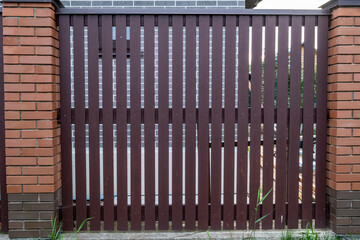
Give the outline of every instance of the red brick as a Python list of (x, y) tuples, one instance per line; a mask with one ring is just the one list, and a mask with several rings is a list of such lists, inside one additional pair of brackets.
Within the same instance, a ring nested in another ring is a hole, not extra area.
[(28, 184), (37, 184), (38, 181), (36, 176), (7, 176), (7, 184), (13, 185)]
[(35, 148), (31, 149), (27, 148), (22, 149), (22, 152), (23, 156), (55, 156), (53, 155), (57, 154), (57, 150), (54, 146), (54, 148)]
[(5, 128), (8, 129), (34, 129), (36, 126), (36, 122), (34, 121), (6, 121), (5, 124)]
[[(5, 65), (4, 68), (4, 73), (35, 73), (35, 66), (31, 65)], [(39, 67), (38, 65), (37, 67)]]
[(36, 110), (36, 106), (35, 103), (27, 102), (5, 102), (5, 110)]
[(53, 120), (49, 121), (38, 121), (37, 124), (38, 129), (52, 129), (58, 126), (58, 124), (57, 120)]
[(329, 128), (328, 133), (331, 136), (351, 136), (351, 129), (335, 128)]
[(360, 72), (360, 65), (356, 64), (336, 64), (338, 65), (333, 65), (329, 66), (328, 71), (330, 74), (333, 73), (349, 73)]
[(41, 36), (54, 37), (58, 39), (58, 34), (57, 30), (56, 30), (52, 28), (48, 27), (49, 28), (36, 28), (36, 36)]
[(30, 8), (3, 8), (3, 17), (33, 17), (34, 15), (34, 9)]
[(9, 45), (15, 45), (15, 46), (19, 45), (19, 38), (17, 37), (4, 36), (3, 39), (3, 44), (4, 46)]
[(55, 19), (55, 12), (51, 9), (42, 8), (40, 8), (35, 9), (35, 14), (37, 18), (44, 17), (49, 17)]
[(360, 165), (353, 165), (352, 168), (352, 172), (360, 172)]
[(48, 45), (51, 46), (55, 44), (55, 39), (54, 39), (51, 37), (20, 37), (20, 43), (23, 47), (24, 45), (39, 46), (44, 46)]
[(22, 186), (20, 185), (8, 185), (7, 188), (7, 193), (21, 193), (22, 191)]
[(18, 64), (19, 62), (19, 56), (14, 55), (16, 56), (10, 55), (5, 55), (4, 58), (4, 64)]
[(57, 117), (57, 112), (46, 112), (44, 111), (32, 112), (28, 111), (30, 112), (22, 112), (21, 117), (23, 120), (28, 119), (42, 119), (40, 120), (47, 119), (56, 119)]
[(337, 64), (342, 63), (353, 63), (353, 56), (351, 55), (334, 55), (336, 56), (332, 56), (328, 58), (328, 61), (329, 65)]
[(6, 130), (5, 133), (5, 137), (6, 139), (11, 138), (20, 138), (20, 130)]
[(28, 54), (30, 55), (35, 53), (35, 48), (32, 46), (4, 46), (4, 54), (13, 54), (20, 55), (18, 54), (24, 55)]
[(4, 97), (5, 99), (5, 101), (19, 101), (20, 99), (20, 94), (18, 93), (5, 93)]
[(7, 175), (20, 175), (21, 173), (21, 167), (6, 167), (6, 171)]
[(330, 27), (332, 28), (340, 26), (350, 26), (354, 25), (354, 18), (352, 17), (339, 17), (335, 19), (332, 19), (331, 22)]
[(360, 24), (360, 17), (355, 17), (354, 20), (354, 24), (355, 26), (359, 26)]
[(33, 139), (6, 139), (6, 147), (36, 147), (36, 141)]
[(28, 74), (22, 74), (21, 77), (21, 82), (36, 83), (55, 83), (59, 77), (54, 75), (35, 75), (31, 74), (27, 75)]
[(51, 27), (55, 29), (56, 29), (56, 24), (54, 19), (48, 18), (20, 18), (20, 26), (23, 27), (33, 27), (31, 26), (40, 27)]
[(336, 155), (331, 155), (334, 154), (343, 155), (347, 154), (351, 154), (351, 147), (337, 146), (328, 145), (328, 152), (333, 154), (328, 154), (329, 158), (327, 159), (331, 159)]
[(60, 142), (59, 138), (54, 138), (56, 139), (38, 139), (38, 147), (55, 147), (55, 146), (60, 144)]
[(360, 183), (358, 182), (353, 182), (352, 185), (352, 189), (353, 191), (357, 191), (360, 190)]
[(360, 120), (346, 119), (330, 119), (329, 122), (329, 126), (332, 127), (347, 128), (360, 127)]
[(343, 36), (359, 36), (360, 34), (360, 29), (357, 27), (338, 27), (331, 30), (330, 31), (330, 37)]
[(350, 173), (351, 171), (351, 165), (341, 165), (337, 164), (329, 163), (328, 168), (330, 170), (333, 172), (340, 173)]
[(56, 98), (56, 94), (50, 93), (23, 93), (21, 97), (22, 101), (36, 101), (34, 102), (43, 101), (53, 101), (60, 100)]
[(37, 92), (60, 92), (60, 88), (58, 84), (38, 84), (36, 87)]
[(55, 166), (47, 167), (41, 166), (43, 167), (22, 167), (22, 171), (23, 175), (54, 175), (59, 169), (56, 164)]
[(329, 142), (331, 144), (336, 145), (349, 146), (360, 145), (360, 138), (356, 137), (349, 137), (345, 138), (337, 137), (339, 138), (333, 137), (329, 137), (328, 143)]
[(356, 44), (360, 44), (360, 37), (355, 37), (354, 40), (355, 40), (354, 43)]
[(352, 118), (352, 111), (350, 110), (340, 111), (342, 110), (329, 110), (329, 117), (332, 118)]
[(329, 84), (328, 86), (328, 90), (332, 92), (339, 91), (351, 91), (351, 92), (355, 91), (359, 91), (360, 89), (360, 82), (358, 83), (337, 83)]
[(350, 45), (348, 46), (338, 46), (331, 48), (332, 49), (330, 51), (331, 55), (343, 54), (350, 54), (350, 56), (354, 54), (360, 54), (360, 46), (356, 46)]
[[(334, 102), (328, 102), (328, 108), (331, 109), (347, 110), (348, 109), (352, 110), (355, 109), (360, 109), (360, 102), (352, 101), (354, 102), (344, 101), (336, 101)], [(355, 115), (354, 116), (355, 118)]]
[(5, 92), (34, 92), (35, 90), (35, 85), (33, 84), (5, 84), (4, 89), (5, 87)]
[(57, 189), (55, 185), (24, 185), (23, 188), (24, 193), (50, 193), (55, 192), (58, 188)]
[(352, 100), (353, 96), (353, 93), (351, 92), (333, 92), (328, 94), (328, 100), (332, 101), (335, 100)]
[(36, 68), (36, 73), (41, 74), (59, 74), (59, 67), (53, 66), (37, 65)]
[(360, 16), (360, 9), (358, 8), (336, 8), (332, 13), (331, 19), (332, 17), (332, 19), (343, 16), (351, 16), (355, 17)]
[(360, 181), (360, 174), (335, 174), (335, 178), (334, 181), (341, 182), (347, 182)]
[(20, 79), (18, 74), (4, 74), (4, 82), (7, 83), (15, 83), (19, 82), (19, 78)]
[(55, 110), (59, 108), (60, 107), (59, 102), (38, 102), (36, 103), (37, 107), (37, 110)]
[(332, 179), (327, 179), (327, 186), (328, 186), (333, 189), (337, 191), (347, 191), (351, 190), (351, 183), (337, 183), (331, 180)]
[(18, 18), (14, 17), (15, 18), (7, 17), (5, 18), (3, 18), (3, 26), (18, 26), (19, 24)]
[(337, 36), (329, 40), (329, 47), (332, 47), (338, 45), (344, 45), (349, 44), (349, 45), (354, 43), (354, 37), (352, 36)]
[(353, 74), (349, 73), (345, 74), (336, 74), (328, 75), (328, 83), (341, 82), (352, 82), (353, 80)]
[(26, 130), (22, 132), (22, 137), (25, 138), (49, 138), (56, 137), (57, 135), (56, 130)]
[(360, 63), (360, 55), (355, 55), (354, 58), (354, 63)]
[(9, 112), (8, 110), (6, 113), (5, 111), (5, 120), (13, 120), (20, 119), (20, 112), (16, 111), (12, 112), (14, 111)]
[(6, 35), (13, 36), (34, 36), (35, 32), (35, 30), (34, 28), (24, 27), (5, 27), (4, 26), (3, 31), (4, 36), (8, 36)]
[(58, 156), (50, 157), (39, 157), (38, 160), (38, 165), (53, 165), (60, 162), (60, 155), (56, 155)]
[(36, 157), (7, 157), (6, 160), (6, 165), (10, 165), (8, 166), (15, 165), (35, 165), (37, 164), (37, 160)]

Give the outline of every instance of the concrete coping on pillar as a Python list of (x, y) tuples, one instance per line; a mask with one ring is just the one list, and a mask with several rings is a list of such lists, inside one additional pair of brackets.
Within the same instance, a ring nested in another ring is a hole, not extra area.
[(60, 0), (1, 0), (2, 3), (51, 3), (57, 8), (64, 8), (64, 6)]
[(331, 10), (335, 8), (342, 7), (360, 7), (360, 1), (358, 0), (331, 0), (327, 2), (319, 7), (319, 8)]

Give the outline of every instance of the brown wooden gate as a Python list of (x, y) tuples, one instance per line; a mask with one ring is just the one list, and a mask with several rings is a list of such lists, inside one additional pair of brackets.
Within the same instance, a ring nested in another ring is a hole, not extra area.
[[(102, 220), (104, 230), (140, 230), (225, 229), (253, 229), (256, 218), (271, 213), (260, 224), (262, 229), (300, 228), (314, 221), (316, 227), (325, 227), (326, 211), (325, 187), (326, 157), (326, 124), (327, 120), (326, 97), (328, 11), (205, 10), (169, 10), (59, 9), (58, 16), (60, 35), (61, 94), (61, 129), (63, 196), (62, 216), (65, 230), (72, 230), (74, 221), (78, 223), (91, 216), (90, 230), (100, 230)], [(271, 191), (255, 216), (259, 188), (262, 196)]]

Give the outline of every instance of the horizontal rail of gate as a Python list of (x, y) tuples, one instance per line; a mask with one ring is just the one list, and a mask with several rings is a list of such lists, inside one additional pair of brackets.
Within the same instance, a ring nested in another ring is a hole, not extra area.
[[(326, 96), (328, 11), (279, 11), (185, 10), (121, 10), (59, 9), (57, 15), (60, 33), (61, 129), (63, 196), (62, 217), (65, 230), (72, 230), (75, 222), (77, 226), (90, 216), (90, 230), (145, 230), (245, 229), (259, 227), (263, 229), (304, 228), (309, 223), (325, 228), (326, 213), (325, 184), (326, 162), (326, 123), (327, 119)], [(263, 196), (270, 192), (257, 211), (258, 195)], [(255, 220), (266, 214), (271, 214), (257, 225)]]

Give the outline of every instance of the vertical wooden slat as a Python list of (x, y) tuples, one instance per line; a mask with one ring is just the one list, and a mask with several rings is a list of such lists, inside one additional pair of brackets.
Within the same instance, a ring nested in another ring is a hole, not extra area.
[(128, 192), (127, 188), (128, 184), (127, 177), (127, 151), (128, 147), (127, 136), (127, 60), (127, 44), (126, 21), (126, 16), (122, 15), (117, 15), (116, 18), (116, 104), (117, 128), (116, 126), (117, 134), (117, 224), (118, 230), (128, 230)]
[[(263, 196), (271, 191), (263, 203), (262, 215), (265, 215), (273, 211), (273, 172), (274, 150), (274, 106), (275, 84), (275, 26), (276, 16), (266, 16), (265, 40), (265, 53), (264, 76), (264, 130), (263, 163), (263, 188), (262, 192)], [(271, 229), (273, 220), (270, 216), (262, 220), (262, 229)]]
[(278, 66), (277, 73), (277, 114), (276, 137), (277, 142), (276, 145), (276, 180), (275, 187), (276, 185), (275, 198), (275, 229), (284, 229), (286, 222), (286, 208), (287, 190), (286, 186), (287, 178), (287, 132), (288, 124), (287, 126), (288, 112), (288, 47), (288, 36), (289, 16), (279, 16), (278, 37), (278, 57), (277, 61)]
[(307, 224), (312, 222), (312, 200), (313, 156), (313, 123), (314, 115), (313, 117), (314, 99), (314, 48), (315, 26), (315, 16), (305, 16), (305, 31), (304, 54), (304, 67), (303, 100), (303, 148), (302, 171), (302, 227), (305, 228)]
[(72, 136), (71, 127), (71, 88), (70, 48), (70, 19), (68, 15), (59, 16), (59, 32), (60, 54), (60, 94), (61, 116), (61, 147), (62, 187), (68, 191), (62, 191), (62, 201), (63, 207), (62, 211), (63, 217), (63, 229), (66, 231), (72, 231), (73, 227), (73, 217), (72, 174), (72, 143), (71, 134)]
[(198, 172), (198, 192), (198, 227), (200, 230), (204, 230), (208, 229), (208, 223), (209, 185), (209, 113), (209, 16), (205, 15), (199, 16), (199, 117), (198, 130), (199, 134), (198, 139), (198, 159), (199, 163)]
[(172, 45), (173, 49), (172, 70), (173, 91), (172, 95), (173, 99), (172, 106), (172, 154), (172, 168), (173, 166), (172, 175), (172, 230), (182, 230), (182, 221), (183, 205), (182, 197), (183, 191), (182, 187), (183, 183), (182, 181), (183, 155), (183, 15), (173, 15), (173, 34), (172, 39), (173, 43)]
[(94, 15), (90, 15), (88, 18), (88, 59), (89, 63), (88, 72), (89, 96), (89, 147), (90, 191), (90, 215), (92, 218), (90, 222), (90, 227), (92, 231), (100, 231), (100, 161), (99, 156), (100, 152), (99, 145), (99, 41), (98, 20), (98, 16)]
[(234, 152), (235, 130), (235, 60), (236, 20), (236, 16), (227, 15), (226, 18), (225, 43), (225, 121), (224, 128), (225, 126), (224, 137), (224, 206), (223, 229), (234, 229)]
[(299, 155), (300, 133), (300, 93), (301, 71), (301, 34), (302, 16), (292, 16), (291, 39), (290, 73), (290, 112), (289, 135), (289, 161), (288, 176), (289, 174), (288, 183), (288, 211), (290, 213), (288, 220), (288, 228), (298, 228), (298, 216), (299, 182)]
[(222, 48), (223, 20), (222, 16), (213, 16), (212, 19), (212, 113), (211, 136), (211, 229), (216, 230), (221, 229), (221, 153), (222, 119)]
[(247, 229), (247, 185), (248, 181), (247, 177), (248, 161), (248, 122), (249, 90), (248, 85), (249, 87), (249, 16), (239, 16), (238, 62), (242, 64), (238, 64), (238, 131), (237, 140), (238, 144), (237, 148), (237, 183), (236, 226), (237, 229)]
[(318, 45), (317, 64), (317, 99), (316, 103), (317, 107), (316, 136), (317, 136), (316, 147), (316, 199), (315, 212), (316, 228), (324, 228), (326, 225), (326, 142), (327, 128), (326, 130), (327, 122), (327, 64), (328, 60), (327, 56), (328, 40), (328, 23), (329, 19), (328, 16), (318, 16), (318, 40), (317, 47)]
[(158, 120), (159, 126), (158, 132), (159, 150), (159, 230), (167, 230), (169, 227), (169, 182), (168, 184), (169, 176), (169, 105), (169, 24), (168, 15), (160, 15), (158, 18), (158, 33), (159, 45), (158, 56), (159, 60), (158, 68), (159, 102), (159, 116)]
[(145, 230), (155, 230), (155, 112), (154, 105), (155, 97), (154, 86), (155, 82), (154, 67), (155, 52), (154, 51), (154, 15), (146, 15), (144, 18), (144, 49), (145, 93), (144, 119), (145, 149)]
[[(3, 56), (3, 47), (0, 50), (0, 172), (1, 177), (0, 181), (1, 187), (1, 229), (4, 233), (8, 231), (8, 202), (6, 180), (6, 175), (5, 152), (5, 133), (4, 98), (4, 84), (3, 63), (4, 65)], [(0, 46), (3, 46), (3, 31), (2, 22), (3, 20), (1, 15), (0, 18)]]
[(113, 69), (112, 65), (113, 61), (112, 54), (112, 17), (109, 15), (102, 15), (102, 66), (103, 102), (103, 155), (104, 197), (104, 230), (114, 230), (114, 194), (113, 171), (113, 100), (113, 80), (112, 75)]
[(141, 230), (141, 71), (140, 58), (141, 60), (140, 51), (140, 15), (131, 15), (130, 18), (130, 86), (130, 97), (131, 109), (130, 113), (131, 133), (131, 230)]
[(186, 176), (185, 189), (186, 196), (185, 197), (185, 228), (188, 230), (195, 230), (195, 166), (196, 122), (196, 15), (188, 15), (186, 18), (186, 98), (185, 125), (185, 145), (186, 149), (185, 158), (185, 172)]
[[(74, 94), (75, 110), (76, 114), (75, 119), (75, 147), (76, 149), (75, 154), (76, 184), (76, 217), (77, 227), (79, 227), (82, 221), (86, 220), (86, 160), (85, 137), (85, 76), (84, 53), (84, 16), (74, 16), (74, 26), (73, 30), (74, 42)], [(86, 225), (81, 229), (86, 231)]]
[(255, 215), (255, 210), (258, 192), (260, 185), (260, 160), (261, 126), (261, 106), (262, 62), (262, 26), (263, 18), (260, 16), (252, 16), (252, 47), (251, 70), (251, 119), (250, 142), (250, 197), (249, 220), (249, 227), (254, 229), (254, 220), (259, 217)]

